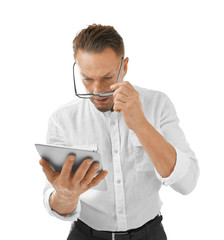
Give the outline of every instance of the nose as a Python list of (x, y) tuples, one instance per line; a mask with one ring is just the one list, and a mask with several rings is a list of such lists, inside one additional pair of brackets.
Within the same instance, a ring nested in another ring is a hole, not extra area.
[(93, 94), (96, 94), (102, 92), (104, 91), (100, 88), (102, 88), (102, 84), (101, 84), (100, 80), (95, 80), (93, 86)]

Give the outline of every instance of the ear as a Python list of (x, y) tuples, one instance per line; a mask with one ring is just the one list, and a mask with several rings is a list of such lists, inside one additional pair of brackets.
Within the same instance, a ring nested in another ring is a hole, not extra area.
[(126, 74), (128, 69), (128, 65), (129, 59), (127, 56), (123, 61), (123, 67), (122, 74), (123, 72), (122, 77), (123, 78), (124, 78)]

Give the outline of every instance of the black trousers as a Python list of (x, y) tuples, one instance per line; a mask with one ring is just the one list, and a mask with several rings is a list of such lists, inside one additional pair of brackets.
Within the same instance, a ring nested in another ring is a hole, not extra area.
[(156, 218), (143, 225), (143, 226), (137, 229), (130, 230), (124, 234), (122, 232), (118, 233), (114, 238), (110, 232), (97, 231), (91, 228), (81, 221), (79, 220), (75, 222), (74, 223), (71, 230), (67, 240), (108, 240), (106, 239), (114, 240), (112, 239), (121, 240), (167, 240), (167, 237), (162, 224), (162, 215), (156, 217)]

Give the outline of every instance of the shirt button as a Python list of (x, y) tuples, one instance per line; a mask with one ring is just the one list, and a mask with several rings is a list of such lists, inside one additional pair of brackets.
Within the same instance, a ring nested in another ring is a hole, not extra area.
[(121, 182), (120, 178), (119, 180), (118, 178), (117, 183), (120, 184)]
[(115, 148), (114, 153), (117, 154), (118, 152), (117, 148), (116, 150)]
[(119, 210), (118, 214), (119, 212), (119, 214), (123, 214), (123, 210)]

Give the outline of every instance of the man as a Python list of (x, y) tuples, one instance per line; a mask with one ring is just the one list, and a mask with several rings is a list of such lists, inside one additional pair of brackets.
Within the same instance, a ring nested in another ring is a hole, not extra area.
[[(74, 72), (79, 71), (86, 92), (79, 92), (76, 86), (78, 80), (74, 78), (75, 90), (77, 100), (60, 108), (50, 116), (47, 142), (51, 144), (86, 147), (97, 146), (105, 169), (96, 175), (99, 165), (87, 158), (73, 175), (71, 171), (76, 156), (69, 155), (64, 164), (61, 173), (53, 171), (44, 159), (39, 160), (48, 181), (44, 193), (44, 203), (49, 213), (63, 220), (74, 221), (68, 239), (167, 239), (161, 222), (162, 218), (160, 212), (162, 203), (158, 194), (162, 184), (170, 187), (181, 194), (188, 194), (193, 190), (197, 182), (199, 170), (196, 158), (185, 139), (184, 133), (178, 125), (179, 121), (172, 103), (164, 93), (132, 86), (129, 82), (123, 80), (128, 68), (128, 58), (124, 56), (124, 46), (122, 38), (113, 27), (93, 24), (81, 31), (73, 41), (74, 55), (75, 59)], [(100, 183), (104, 178), (108, 187), (106, 191), (93, 190), (93, 187)]]

